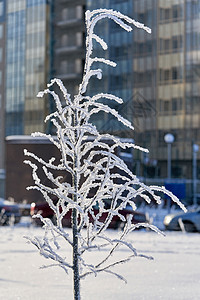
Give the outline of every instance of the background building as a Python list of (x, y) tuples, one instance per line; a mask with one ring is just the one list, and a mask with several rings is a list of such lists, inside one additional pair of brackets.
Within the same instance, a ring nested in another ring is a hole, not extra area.
[(85, 0), (73, 0), (63, 1), (59, 0), (57, 1), (52, 1), (52, 34), (53, 38), (52, 43), (52, 70), (51, 70), (53, 77), (60, 78), (68, 90), (68, 91), (73, 97), (78, 91), (78, 87), (81, 82), (84, 64), (85, 52), (85, 25), (84, 21), (85, 5)]
[[(95, 44), (94, 56), (110, 58), (118, 63), (116, 68), (99, 64), (103, 71), (102, 81), (92, 77), (88, 93), (93, 94), (100, 91), (112, 93), (123, 98), (125, 104), (117, 105), (113, 103), (113, 107), (133, 123), (136, 130), (132, 133), (107, 114), (97, 114), (94, 121), (101, 132), (111, 132), (122, 137), (133, 138), (137, 144), (149, 148), (150, 152), (148, 158), (137, 151), (134, 152), (134, 168), (137, 175), (147, 178), (167, 178), (167, 146), (164, 140), (165, 133), (172, 133), (175, 139), (172, 145), (172, 177), (192, 179), (192, 144), (200, 144), (200, 94), (199, 80), (200, 70), (199, 66), (200, 44), (200, 0), (99, 0), (95, 1), (89, 0), (48, 0), (11, 0), (0, 2), (0, 40), (0, 49), (2, 44), (2, 65), (0, 52), (0, 89), (1, 107), (5, 106), (5, 135), (4, 134), (4, 113), (2, 108), (0, 117), (1, 127), (1, 155), (0, 159), (2, 170), (4, 165), (3, 146), (4, 136), (11, 135), (28, 134), (34, 131), (42, 131), (51, 132), (52, 128), (48, 124), (45, 128), (43, 121), (46, 111), (54, 110), (54, 104), (51, 98), (44, 100), (36, 98), (37, 92), (45, 87), (47, 82), (54, 77), (62, 79), (69, 93), (74, 96), (77, 92), (83, 74), (85, 46), (85, 36), (84, 13), (86, 9), (105, 8), (111, 8), (119, 11), (152, 28), (152, 34), (136, 28), (129, 34), (111, 20), (102, 20), (94, 30), (108, 43), (109, 49), (105, 51)], [(197, 163), (198, 177), (200, 172)]]
[(0, 120), (0, 196), (4, 197), (5, 150), (5, 136), (11, 135), (28, 134), (35, 131), (46, 130), (43, 122), (46, 110), (48, 109), (48, 104), (45, 100), (36, 98), (37, 93), (45, 88), (48, 79), (49, 67), (49, 57), (48, 53), (49, 41), (49, 6), (45, 0), (9, 0), (5, 1), (0, 1), (0, 103), (1, 107)]
[[(178, 178), (192, 178), (192, 143), (200, 143), (200, 100), (199, 79), (200, 31), (199, 23), (200, 11), (200, 1), (187, 0), (149, 0), (121, 1), (117, 0), (103, 1), (87, 1), (88, 7), (92, 9), (102, 7), (112, 8), (127, 14), (142, 23), (152, 28), (151, 36), (142, 30), (133, 30), (132, 36), (129, 32), (130, 43), (124, 43), (123, 34), (121, 28), (109, 21), (109, 25), (104, 25), (103, 32), (103, 37), (109, 36), (109, 56), (119, 64), (113, 72), (109, 66), (104, 72), (104, 77), (109, 76), (112, 86), (98, 82), (99, 89), (103, 87), (103, 91), (109, 91), (118, 95), (117, 90), (119, 86), (122, 94), (124, 81), (126, 81), (130, 93), (122, 95), (125, 103), (120, 110), (125, 117), (132, 120), (135, 127), (134, 135), (127, 130), (116, 131), (117, 135), (133, 137), (137, 143), (149, 149), (151, 154), (147, 157), (140, 157), (136, 152), (135, 159), (142, 164), (143, 175), (151, 177), (156, 176), (167, 177), (166, 163), (167, 159), (167, 146), (164, 140), (165, 134), (169, 132), (174, 135), (175, 140), (172, 146), (172, 176)], [(105, 124), (105, 119), (99, 118), (99, 126), (104, 132)], [(125, 77), (121, 68), (121, 61), (125, 66)], [(115, 54), (120, 52), (120, 61)], [(112, 72), (115, 76), (112, 81)], [(113, 128), (109, 126), (106, 130)], [(108, 120), (107, 125), (112, 121)]]
[[(129, 107), (128, 103), (132, 101), (132, 92), (133, 72), (132, 68), (133, 60), (133, 33), (124, 30), (117, 24), (113, 21), (108, 19), (104, 19), (95, 25), (95, 32), (108, 44), (108, 48), (105, 52), (94, 40), (94, 51), (93, 55), (99, 57), (104, 57), (117, 63), (117, 67), (114, 68), (110, 66), (100, 63), (94, 63), (95, 68), (100, 68), (103, 70), (102, 75), (102, 79), (98, 80), (96, 77), (92, 77), (90, 81), (88, 93), (93, 94), (100, 92), (108, 92), (122, 98), (124, 100), (124, 104), (120, 105), (114, 102), (108, 104), (132, 121), (132, 116), (127, 116)], [(132, 137), (132, 133), (128, 133), (126, 128), (110, 115), (102, 112), (97, 115), (92, 121), (97, 125), (99, 130), (103, 132), (111, 132), (116, 135), (120, 135), (122, 137)], [(87, 1), (87, 9), (92, 10), (98, 8), (112, 8), (126, 15), (130, 15), (130, 12), (133, 12), (133, 1), (130, 0), (126, 1), (114, 1), (103, 0), (99, 1)], [(103, 101), (107, 104), (107, 99)]]
[[(152, 32), (151, 39), (139, 31), (134, 31), (134, 55), (133, 60), (134, 80), (134, 92), (140, 93), (147, 101), (152, 87), (156, 90), (151, 102), (156, 112), (154, 126), (147, 117), (145, 123), (143, 118), (138, 118), (139, 126), (141, 132), (138, 132), (138, 140), (144, 144), (146, 140), (151, 151), (150, 157), (158, 160), (159, 173), (161, 177), (166, 177), (166, 168), (167, 148), (164, 139), (165, 134), (169, 132), (173, 134), (175, 139), (172, 145), (172, 176), (178, 178), (192, 178), (192, 143), (200, 143), (200, 92), (199, 87), (200, 31), (199, 27), (200, 5), (200, 1), (171, 0), (167, 1), (160, 0), (158, 1), (151, 0), (149, 1), (134, 1), (134, 17), (139, 21), (148, 25), (148, 20), (156, 20), (152, 25)], [(148, 137), (144, 142), (144, 132)]]
[(48, 8), (45, 0), (31, 0), (27, 1), (9, 0), (7, 2), (6, 47), (6, 79), (5, 100), (6, 106), (5, 135), (29, 134), (36, 130), (43, 130), (44, 127), (43, 123), (45, 108), (45, 101), (41, 99), (36, 98), (37, 93), (46, 86), (48, 70), (48, 59), (47, 55), (48, 51), (48, 20), (49, 16), (48, 12)]

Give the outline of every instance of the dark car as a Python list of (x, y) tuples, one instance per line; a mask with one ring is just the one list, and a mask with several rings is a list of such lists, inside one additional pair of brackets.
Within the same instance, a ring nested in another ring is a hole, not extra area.
[(184, 230), (187, 232), (200, 232), (200, 207), (199, 209), (185, 213), (179, 212), (181, 213), (175, 214), (170, 214), (165, 217), (164, 222), (165, 228), (168, 230), (173, 230), (177, 231), (180, 230)]
[(0, 199), (0, 225), (7, 225), (12, 222), (15, 223), (19, 223), (21, 216), (19, 206), (15, 203), (13, 203), (9, 201), (2, 199)]
[[(34, 214), (39, 214), (44, 218), (50, 218), (55, 224), (55, 216), (53, 211), (49, 206), (47, 202), (43, 202), (45, 203), (38, 203), (40, 204), (32, 203), (31, 206), (31, 216), (36, 215)], [(133, 215), (132, 219), (132, 223), (134, 224), (141, 223), (147, 223), (148, 221), (145, 214), (144, 214), (140, 212), (133, 211), (132, 207), (131, 206), (127, 206), (127, 207), (119, 212), (126, 218), (127, 218), (129, 214)], [(111, 223), (109, 224), (109, 228), (117, 229), (123, 226), (123, 223), (118, 216), (113, 216)], [(71, 225), (71, 211), (70, 211), (64, 216), (63, 221), (63, 226), (66, 227), (70, 227)], [(104, 212), (99, 219), (100, 222), (104, 222), (106, 219), (108, 213)], [(36, 225), (42, 225), (42, 224), (39, 218), (34, 218), (33, 221)], [(96, 215), (99, 211), (97, 206), (94, 206), (93, 209), (94, 214)], [(90, 215), (90, 220), (92, 223), (92, 218)]]

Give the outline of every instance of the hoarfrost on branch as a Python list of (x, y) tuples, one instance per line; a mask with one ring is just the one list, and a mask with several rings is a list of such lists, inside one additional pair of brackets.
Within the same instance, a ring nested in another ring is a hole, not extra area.
[[(98, 79), (102, 79), (102, 69), (92, 69), (94, 62), (103, 63), (115, 68), (116, 63), (106, 59), (92, 56), (93, 52), (93, 39), (106, 51), (107, 47), (105, 41), (94, 33), (94, 28), (99, 19), (109, 18), (127, 31), (132, 31), (131, 24), (150, 33), (149, 28), (116, 11), (103, 9), (86, 12), (86, 27), (87, 31), (86, 44), (86, 58), (83, 79), (80, 85), (78, 94), (72, 99), (60, 79), (53, 79), (45, 91), (39, 93), (37, 97), (42, 97), (46, 94), (51, 94), (56, 104), (56, 111), (47, 116), (45, 121), (52, 122), (56, 130), (56, 137), (37, 132), (32, 136), (46, 137), (59, 150), (60, 156), (59, 164), (53, 156), (48, 162), (25, 149), (24, 153), (31, 159), (25, 161), (32, 169), (35, 185), (27, 189), (35, 189), (41, 192), (56, 216), (56, 224), (38, 214), (34, 218), (40, 218), (44, 225), (45, 232), (43, 238), (33, 237), (27, 237), (39, 250), (41, 255), (54, 261), (53, 266), (59, 266), (67, 272), (71, 270), (76, 273), (75, 284), (81, 279), (90, 274), (96, 275), (100, 272), (108, 272), (125, 281), (123, 277), (110, 269), (116, 265), (129, 261), (132, 257), (141, 256), (151, 259), (153, 258), (138, 253), (132, 245), (126, 241), (127, 234), (140, 226), (147, 227), (162, 234), (156, 227), (145, 223), (133, 224), (131, 214), (127, 220), (121, 212), (128, 204), (134, 211), (136, 207), (134, 200), (137, 196), (143, 197), (146, 202), (150, 203), (152, 198), (159, 204), (161, 200), (157, 192), (164, 192), (184, 210), (186, 209), (175, 196), (161, 187), (145, 185), (131, 172), (126, 164), (116, 154), (117, 148), (134, 148), (148, 153), (148, 150), (132, 143), (124, 142), (118, 138), (109, 134), (100, 134), (97, 129), (90, 121), (91, 117), (101, 111), (111, 114), (123, 124), (132, 129), (132, 124), (121, 116), (116, 110), (98, 101), (104, 98), (120, 103), (124, 102), (121, 98), (107, 93), (100, 93), (93, 96), (86, 95), (88, 83), (91, 77), (95, 75)], [(124, 225), (122, 230), (118, 232), (118, 238), (108, 239), (106, 232), (114, 216), (118, 216)], [(59, 241), (58, 236), (65, 241), (67, 246), (73, 249), (73, 261), (69, 262), (58, 254), (59, 248)], [(108, 250), (102, 260), (92, 264), (85, 257), (86, 251), (98, 251), (103, 248)], [(119, 261), (110, 260), (114, 252), (120, 246), (126, 247), (131, 254)], [(64, 216), (72, 211), (72, 234), (66, 233), (62, 224)], [(51, 184), (47, 185), (41, 182), (38, 173), (38, 164), (42, 166), (43, 172)], [(56, 84), (60, 88), (60, 93), (65, 100), (64, 106), (60, 96), (50, 89)], [(81, 293), (77, 292), (75, 299), (79, 299)], [(62, 175), (57, 175), (56, 171), (62, 171)], [(98, 209), (94, 213), (94, 207)], [(102, 215), (106, 216), (102, 221)]]

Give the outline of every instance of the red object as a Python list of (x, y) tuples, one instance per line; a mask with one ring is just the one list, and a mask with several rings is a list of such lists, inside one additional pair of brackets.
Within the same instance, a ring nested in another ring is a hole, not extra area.
[[(44, 203), (37, 203), (39, 204), (32, 203), (31, 206), (31, 210), (30, 212), (31, 216), (36, 215), (34, 214), (39, 214), (44, 218), (50, 218), (54, 223), (55, 221), (55, 215), (53, 211), (50, 207), (47, 202), (42, 202)], [(120, 212), (126, 219), (130, 214), (134, 216), (132, 218), (132, 222), (133, 224), (142, 223), (147, 223), (148, 221), (145, 215), (145, 214), (139, 212), (133, 211), (133, 209), (129, 206), (126, 207), (126, 208), (118, 212)], [(124, 225), (123, 224), (123, 223), (118, 216), (114, 215), (109, 225), (109, 228), (117, 229)], [(63, 221), (63, 226), (66, 227), (71, 227), (71, 210), (64, 216)], [(98, 221), (103, 222), (106, 220), (108, 213), (106, 212), (99, 217)], [(33, 218), (33, 222), (37, 225), (42, 225), (41, 219), (37, 218)], [(98, 208), (94, 206), (93, 210), (95, 216), (99, 212)], [(93, 222), (93, 219), (91, 215), (89, 215), (90, 222)]]

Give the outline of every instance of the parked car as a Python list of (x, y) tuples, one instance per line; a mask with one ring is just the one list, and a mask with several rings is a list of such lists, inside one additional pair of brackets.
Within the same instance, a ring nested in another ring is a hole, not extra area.
[(11, 221), (12, 221), (11, 218), (13, 218), (13, 222), (16, 223), (18, 223), (20, 220), (21, 216), (20, 212), (19, 207), (16, 203), (13, 203), (9, 201), (2, 199), (0, 199), (0, 225), (8, 225), (10, 220)]
[(183, 229), (181, 228), (182, 226), (184, 230), (188, 232), (200, 232), (200, 208), (197, 210), (185, 213), (172, 214), (167, 215), (164, 219), (164, 224), (166, 229), (169, 230), (179, 230)]
[[(55, 221), (55, 216), (53, 211), (50, 207), (47, 202), (42, 202), (44, 203), (37, 203), (39, 204), (33, 203), (31, 205), (31, 216), (35, 215), (36, 214), (41, 214), (41, 216), (45, 218), (50, 218), (54, 223)], [(147, 217), (144, 213), (133, 211), (132, 207), (131, 206), (127, 206), (126, 208), (119, 212), (126, 218), (131, 214), (133, 215), (132, 222), (133, 224), (142, 223), (148, 223)], [(123, 223), (118, 216), (113, 216), (112, 220), (109, 226), (109, 228), (117, 229), (123, 226)], [(70, 211), (64, 216), (63, 221), (63, 226), (66, 227), (70, 227), (71, 225), (71, 211)], [(105, 211), (99, 219), (100, 222), (104, 222), (106, 220), (107, 214)], [(34, 218), (33, 221), (36, 225), (42, 225), (42, 224), (39, 218)], [(98, 207), (94, 205), (93, 210), (95, 215), (99, 212)], [(90, 220), (92, 223), (92, 218), (90, 215)]]
[(30, 214), (31, 204), (25, 203), (20, 203), (19, 206), (20, 212), (22, 217), (23, 216), (30, 216)]

